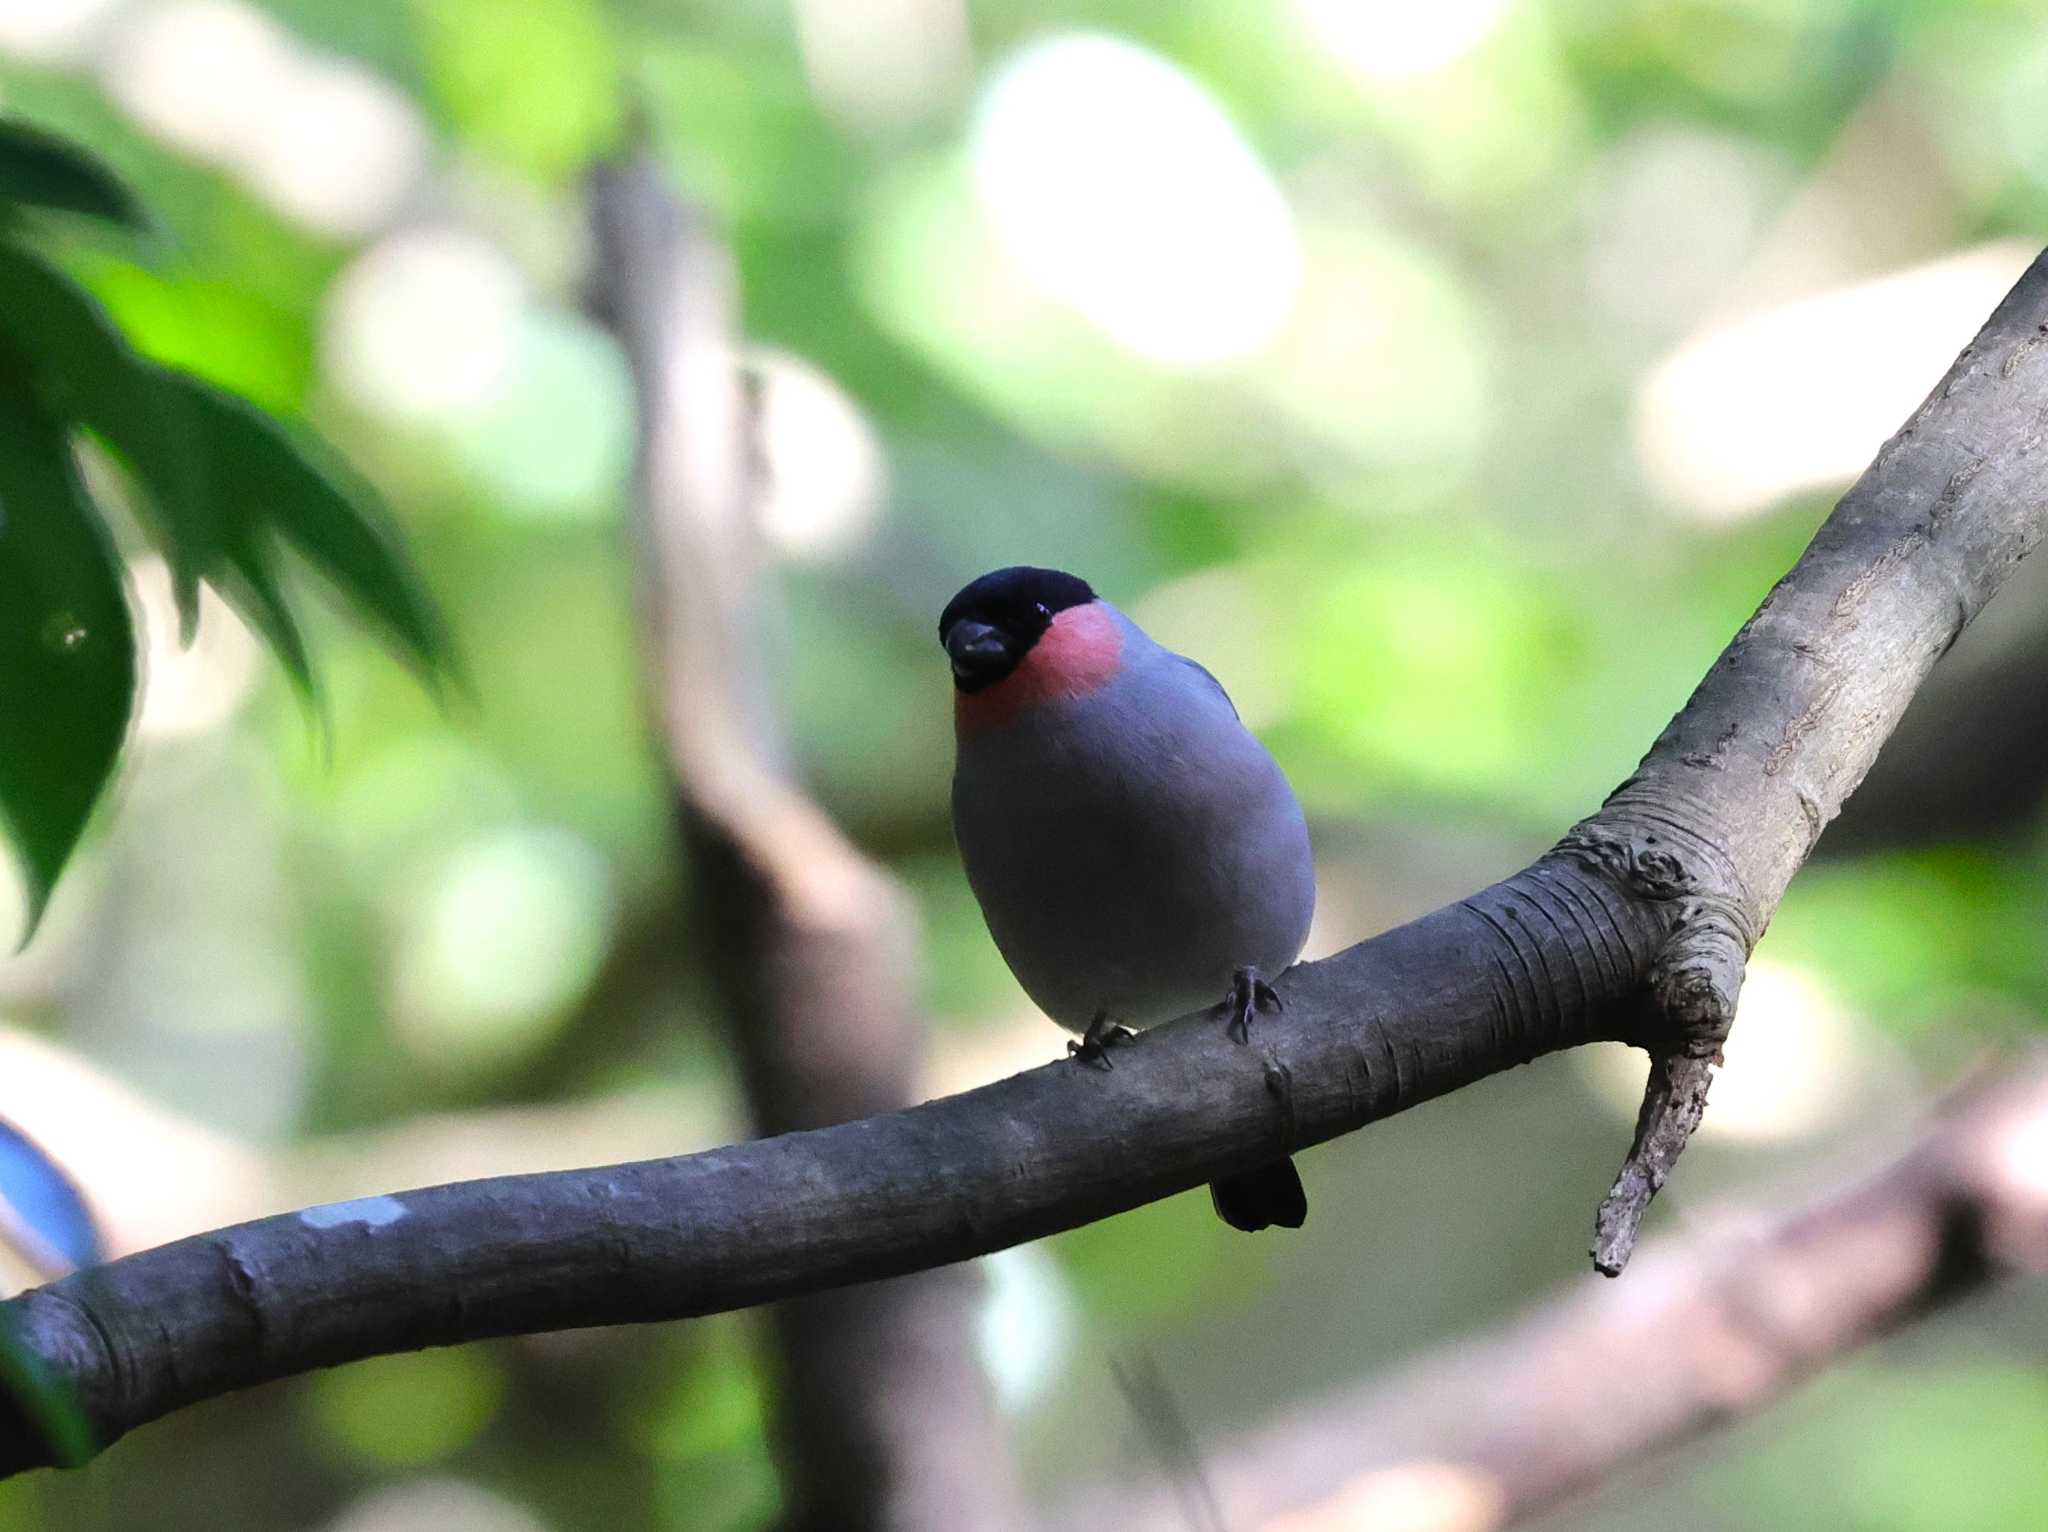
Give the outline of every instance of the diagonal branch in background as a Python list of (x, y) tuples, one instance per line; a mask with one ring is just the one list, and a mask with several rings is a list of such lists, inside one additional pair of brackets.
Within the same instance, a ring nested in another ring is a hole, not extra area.
[[(1701, 1219), (1696, 1232), (1654, 1245), (1622, 1288), (1600, 1285), (1534, 1310), (1498, 1332), (1417, 1357), (1382, 1380), (1291, 1410), (1288, 1419), (1205, 1454), (1205, 1469), (1233, 1529), (1287, 1532), (1397, 1524), (1411, 1532), (1486, 1532), (1544, 1512), (1665, 1450), (1761, 1408), (1828, 1364), (2009, 1276), (2048, 1273), (2048, 1053), (2036, 1053), (2005, 1074), (1976, 1079), (1919, 1129), (1910, 1148), (1882, 1169), (1807, 1200), (1792, 1213), (1734, 1210)], [(1184, 1532), (1177, 1500), (1162, 1491), (1138, 1499), (1122, 1482), (1075, 1493), (1050, 1521), (1060, 1527), (1116, 1527), (1121, 1532)]]
[[(1087, 1223), (1323, 1141), (1556, 1049), (1614, 1037), (1653, 1048), (1676, 1081), (1702, 1084), (1753, 942), (1813, 839), (1861, 776), (1932, 662), (2041, 537), (2048, 510), (2039, 452), (2048, 405), (2048, 257), (2030, 268), (1946, 378), (1841, 504), (1632, 777), (1601, 810), (1528, 868), (1455, 904), (1282, 977), (1286, 1010), (1241, 1047), (1208, 1014), (1183, 1018), (1126, 1046), (1113, 1074), (1056, 1064), (911, 1109), (668, 1160), (441, 1186), (272, 1218), (181, 1241), (81, 1273), (0, 1304), (0, 1331), (18, 1360), (70, 1393), (100, 1443), (171, 1410), (239, 1386), (368, 1355), (511, 1333), (705, 1314), (923, 1270)], [(1603, 1265), (1615, 1269), (1689, 1119), (1654, 1097), (1602, 1242)], [(0, 1472), (54, 1461), (58, 1451), (22, 1417), (0, 1418)]]
[[(740, 368), (730, 255), (701, 210), (680, 200), (645, 154), (594, 170), (587, 187), (595, 250), (590, 296), (619, 339), (634, 379), (640, 419), (636, 503), (645, 645), (704, 960), (718, 987), (755, 1128), (765, 1136), (827, 1126), (909, 1105), (922, 1035), (913, 1015), (913, 920), (907, 894), (849, 843), (798, 785), (765, 656), (773, 650), (758, 505), (755, 427)], [(1006, 1446), (973, 1345), (974, 1273), (947, 1269), (787, 1301), (772, 1309), (776, 1436), (787, 1530), (1003, 1528), (1021, 1519)]]

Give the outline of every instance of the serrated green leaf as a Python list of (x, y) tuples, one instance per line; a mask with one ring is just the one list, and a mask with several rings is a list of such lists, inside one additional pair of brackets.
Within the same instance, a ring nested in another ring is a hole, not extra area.
[[(99, 304), (50, 263), (17, 244), (0, 239), (0, 333), (27, 358), (52, 371), (55, 382), (72, 391), (82, 391), (137, 360)], [(64, 364), (76, 360), (76, 372)]]
[(161, 385), (179, 399), (211, 465), (211, 480), (231, 530), (229, 547), (238, 550), (257, 530), (272, 531), (312, 563), (365, 618), (382, 629), (429, 679), (451, 670), (454, 652), (438, 610), (414, 572), (394, 535), (372, 508), (367, 491), (342, 484), (339, 468), (317, 465), (309, 454), (318, 448), (294, 442), (277, 423), (249, 404), (195, 377), (166, 371)]
[(150, 220), (141, 203), (105, 165), (75, 144), (17, 119), (0, 119), (0, 201), (97, 217), (141, 231), (150, 228)]
[(97, 399), (83, 419), (123, 460), (146, 490), (158, 517), (160, 538), (169, 564), (182, 644), (190, 645), (198, 625), (200, 580), (216, 578), (233, 538), (218, 505), (213, 467), (183, 399), (155, 385), (162, 370), (138, 361), (134, 387), (112, 389)]
[(266, 639), (297, 691), (317, 704), (320, 693), (309, 651), (284, 594), (272, 555), (253, 540), (244, 540), (229, 549), (229, 570), (214, 580), (223, 595), (251, 626)]
[(29, 887), (31, 933), (117, 761), (133, 709), (136, 689), (135, 638), (115, 552), (78, 479), (65, 427), (32, 394), (23, 378), (0, 363), (0, 809)]
[(162, 388), (163, 370), (134, 353), (98, 303), (60, 271), (27, 250), (0, 239), (0, 343), (31, 365), (39, 389), (70, 417), (94, 431), (122, 459), (150, 493), (173, 578), (183, 639), (189, 642), (197, 621), (198, 582), (220, 566), (224, 533), (210, 481), (208, 459), (182, 396)]
[(109, 446), (146, 489), (172, 570), (183, 634), (188, 640), (196, 622), (198, 583), (211, 582), (268, 639), (295, 686), (309, 698), (317, 692), (308, 650), (287, 602), (275, 557), (279, 538), (294, 547), (327, 577), (363, 617), (386, 632), (429, 679), (452, 668), (451, 646), (437, 609), (413, 572), (395, 535), (379, 522), (368, 490), (344, 486), (339, 467), (320, 467), (285, 430), (256, 407), (190, 374), (160, 366), (134, 353), (94, 299), (48, 262), (0, 239), (0, 343), (31, 361), (41, 390)]

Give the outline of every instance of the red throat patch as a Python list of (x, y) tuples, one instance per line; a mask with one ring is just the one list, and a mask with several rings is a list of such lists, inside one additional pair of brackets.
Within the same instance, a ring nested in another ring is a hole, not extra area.
[(1117, 671), (1123, 636), (1110, 612), (1097, 601), (1059, 611), (1019, 665), (1000, 681), (978, 692), (955, 692), (955, 715), (957, 732), (976, 731), (1006, 723), (1021, 711), (1037, 705), (1081, 697), (1106, 684)]

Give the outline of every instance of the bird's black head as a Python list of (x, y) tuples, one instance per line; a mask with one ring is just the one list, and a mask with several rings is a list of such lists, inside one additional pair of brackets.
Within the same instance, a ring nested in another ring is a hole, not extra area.
[(1091, 587), (1078, 577), (1058, 570), (1015, 565), (985, 574), (962, 589), (948, 604), (939, 618), (939, 636), (949, 655), (957, 689), (972, 693), (1000, 681), (1017, 667), (1059, 612), (1095, 600)]

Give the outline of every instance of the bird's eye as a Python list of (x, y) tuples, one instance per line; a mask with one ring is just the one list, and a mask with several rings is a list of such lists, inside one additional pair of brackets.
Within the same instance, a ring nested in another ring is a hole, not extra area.
[(1034, 612), (1040, 619), (1049, 619), (1051, 615), (1050, 609), (1044, 602), (1037, 602), (1033, 608)]

